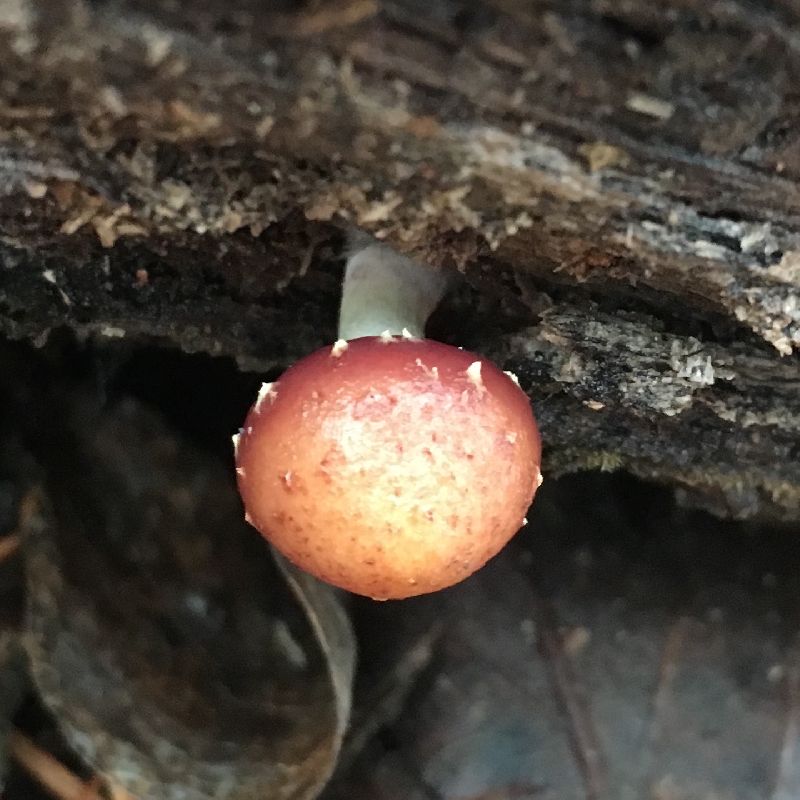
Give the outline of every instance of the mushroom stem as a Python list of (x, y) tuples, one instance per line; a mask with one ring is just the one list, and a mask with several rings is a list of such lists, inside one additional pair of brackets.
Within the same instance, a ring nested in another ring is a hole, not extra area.
[(368, 336), (377, 336), (385, 332), (398, 336), (406, 332), (416, 338), (422, 338), (427, 320), (441, 299), (447, 287), (448, 280), (443, 272), (421, 264), (396, 252), (384, 244), (369, 240), (359, 242), (347, 261), (343, 284), (339, 323), (339, 338), (347, 340)]

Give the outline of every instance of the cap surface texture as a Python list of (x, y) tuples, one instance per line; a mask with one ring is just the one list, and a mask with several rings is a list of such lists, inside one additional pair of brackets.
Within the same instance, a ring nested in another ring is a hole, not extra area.
[(438, 590), (463, 580), (498, 552), (521, 526), (539, 482), (540, 438), (526, 394), (505, 374), (480, 356), (431, 340), (367, 337), (317, 350), (290, 368), (275, 384), (265, 386), (247, 417), (237, 445), (238, 484), (250, 522), (288, 559), (319, 578), (347, 590), (378, 599), (401, 598)]

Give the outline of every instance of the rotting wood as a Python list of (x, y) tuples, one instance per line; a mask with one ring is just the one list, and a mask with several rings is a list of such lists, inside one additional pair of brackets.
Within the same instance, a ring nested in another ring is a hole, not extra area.
[(800, 517), (799, 348), (800, 344), (800, 136), (798, 12), (785, 4), (573, 0), (569, 2), (384, 0), (375, 4), (352, 0), (282, 4), (273, 16), (249, 0), (209, 0), (186, 9), (140, 0), (93, 6), (77, 1), (2, 0), (0, 20), (0, 330), (37, 342), (61, 324), (102, 339), (159, 339), (182, 349), (236, 357), (245, 369), (275, 368), (333, 337), (342, 228), (356, 225), (433, 264), (458, 267), (466, 276), (456, 334), (520, 371), (543, 423), (550, 471), (620, 467), (681, 487), (686, 497), (726, 515)]

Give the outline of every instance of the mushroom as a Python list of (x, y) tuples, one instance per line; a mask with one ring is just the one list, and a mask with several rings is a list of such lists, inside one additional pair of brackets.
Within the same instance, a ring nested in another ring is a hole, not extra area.
[(373, 242), (350, 255), (344, 277), (338, 341), (298, 361), (274, 383), (263, 385), (239, 435), (234, 437), (239, 488), (249, 520), (275, 548), (296, 565), (330, 584), (377, 599), (399, 599), (439, 590), (463, 580), (491, 559), (525, 522), (525, 514), (541, 481), (539, 434), (528, 399), (513, 377), (479, 355), (422, 337), (424, 326), (447, 286), (442, 274)]

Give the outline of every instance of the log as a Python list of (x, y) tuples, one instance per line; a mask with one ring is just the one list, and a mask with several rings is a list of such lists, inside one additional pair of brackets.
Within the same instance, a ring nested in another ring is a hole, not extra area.
[(460, 270), (464, 281), (437, 318), (437, 334), (480, 350), (518, 372), (541, 420), (549, 475), (591, 468), (620, 469), (673, 485), (687, 501), (731, 517), (800, 518), (800, 193), (799, 10), (795, 2), (592, 0), (436, 0), (286, 0), (268, 5), (249, 0), (117, 0), (113, 2), (0, 0), (0, 332), (41, 345), (53, 329), (66, 327), (97, 342), (152, 342), (236, 359), (243, 370), (275, 370), (334, 337), (344, 233), (355, 226), (428, 263)]

